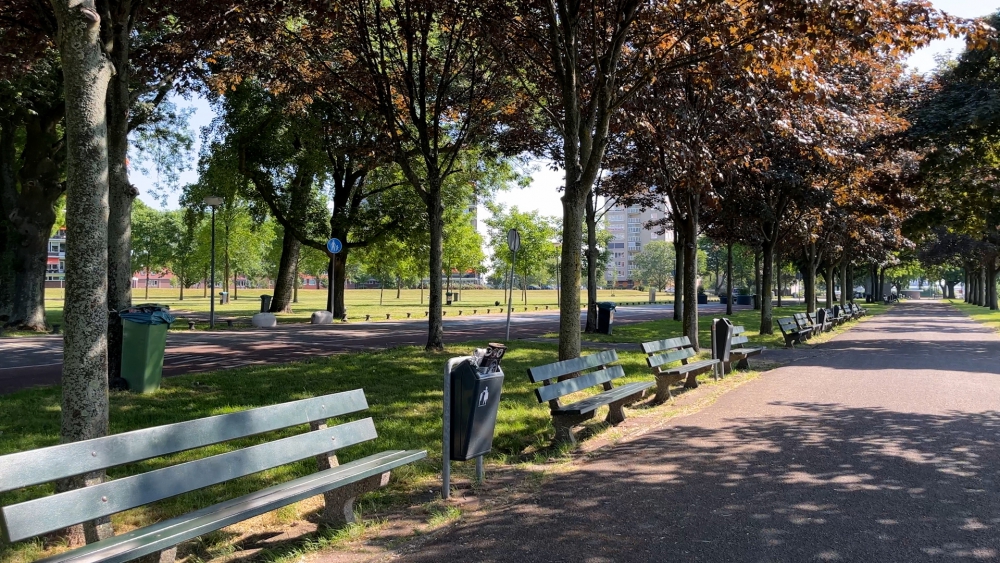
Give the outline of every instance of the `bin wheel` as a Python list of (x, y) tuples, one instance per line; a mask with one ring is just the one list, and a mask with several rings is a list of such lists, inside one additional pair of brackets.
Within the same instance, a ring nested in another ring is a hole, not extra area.
[(112, 390), (121, 391), (129, 391), (129, 385), (127, 380), (121, 377), (115, 377), (111, 382), (109, 386)]

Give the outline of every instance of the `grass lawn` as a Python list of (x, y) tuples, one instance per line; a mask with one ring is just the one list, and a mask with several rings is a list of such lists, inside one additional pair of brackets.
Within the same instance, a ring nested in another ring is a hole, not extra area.
[[(373, 416), (379, 435), (377, 440), (345, 449), (339, 456), (342, 463), (388, 449), (427, 449), (429, 458), (395, 471), (392, 486), (365, 498), (363, 510), (410, 502), (412, 491), (425, 491), (439, 480), (441, 465), (441, 382), (443, 365), (448, 357), (469, 353), (476, 345), (466, 344), (441, 353), (425, 353), (422, 349), (402, 348), (387, 351), (336, 356), (303, 363), (237, 369), (165, 379), (161, 391), (153, 395), (112, 394), (110, 401), (112, 434), (358, 388), (364, 389), (371, 409), (337, 421)], [(553, 433), (547, 405), (539, 405), (525, 374), (528, 367), (557, 361), (557, 346), (519, 341), (503, 359), (506, 375), (491, 463), (531, 462), (539, 451), (543, 460), (558, 453), (547, 449)], [(54, 387), (27, 390), (0, 397), (0, 454), (58, 444), (60, 421), (60, 388)], [(307, 460), (115, 515), (112, 520), (118, 533), (315, 471), (315, 461)], [(112, 479), (261, 442), (262, 436), (221, 444), (109, 470)], [(0, 562), (28, 562), (51, 553), (51, 546), (29, 541), (16, 544), (0, 544)], [(622, 353), (622, 363), (630, 381), (651, 377), (641, 353)], [(0, 506), (52, 493), (50, 485), (0, 495)], [(226, 540), (214, 545), (212, 536), (197, 542), (203, 559), (215, 556)], [(271, 438), (301, 432), (304, 427), (265, 435)], [(473, 463), (455, 465), (458, 474), (471, 472)]]
[[(377, 440), (345, 449), (337, 455), (345, 462), (388, 449), (427, 449), (428, 459), (396, 470), (391, 486), (364, 498), (361, 511), (412, 504), (414, 498), (439, 485), (441, 436), (442, 368), (448, 357), (467, 354), (480, 343), (466, 343), (437, 354), (410, 347), (374, 352), (340, 355), (307, 362), (241, 368), (168, 378), (158, 393), (150, 395), (112, 394), (109, 401), (112, 434), (358, 388), (364, 389), (371, 409), (337, 420), (341, 422), (371, 416), (380, 435)], [(541, 462), (565, 452), (549, 448), (553, 432), (547, 405), (539, 405), (525, 374), (528, 367), (557, 361), (557, 345), (516, 341), (504, 359), (505, 380), (493, 450), (487, 463), (498, 465)], [(60, 425), (60, 391), (58, 387), (29, 389), (0, 397), (0, 455), (57, 444)], [(113, 516), (117, 534), (315, 471), (315, 461), (305, 460)], [(304, 427), (226, 443), (112, 469), (109, 477), (118, 478), (300, 432)], [(637, 342), (680, 335), (679, 322), (664, 320), (617, 327), (614, 336), (587, 335), (589, 339), (616, 342)], [(0, 563), (25, 563), (53, 553), (65, 547), (39, 541), (0, 544)], [(185, 545), (183, 552), (199, 561), (231, 552), (233, 534), (219, 532)], [(627, 376), (621, 382), (644, 380), (652, 378), (642, 353), (621, 350), (619, 355)], [(734, 323), (745, 325), (752, 341), (780, 347), (780, 335), (757, 336), (756, 311), (745, 311), (733, 316)], [(0, 495), (0, 506), (52, 493), (52, 486), (42, 486)], [(316, 506), (304, 503), (266, 515), (286, 524), (308, 515)], [(455, 474), (471, 476), (473, 463), (455, 464)], [(705, 355), (711, 317), (701, 318)], [(588, 424), (595, 431), (602, 431), (603, 413)], [(882, 305), (868, 306), (873, 314), (886, 309)], [(791, 314), (797, 308), (781, 308), (779, 315)], [(335, 536), (345, 531), (326, 532)], [(637, 410), (650, 408), (639, 404)]]
[(1000, 311), (995, 311), (991, 310), (987, 307), (983, 307), (967, 303), (959, 299), (948, 299), (947, 302), (960, 311), (968, 315), (973, 320), (1000, 332)]
[[(388, 313), (394, 319), (405, 318), (408, 312), (415, 318), (423, 318), (427, 309), (427, 291), (404, 289), (397, 299), (395, 289), (387, 288), (383, 293), (376, 289), (347, 289), (345, 297), (349, 320), (365, 320), (367, 314), (373, 320), (385, 320)], [(167, 305), (182, 318), (185, 312), (208, 313), (210, 306), (208, 297), (204, 297), (201, 290), (186, 290), (184, 300), (179, 300), (179, 289), (150, 289), (147, 297), (144, 288), (133, 289), (133, 303), (138, 304), (151, 302)], [(458, 315), (460, 309), (464, 315), (486, 314), (488, 308), (492, 314), (499, 314), (500, 308), (496, 303), (505, 304), (504, 290), (468, 289), (461, 292), (461, 299), (444, 308), (448, 316)], [(299, 303), (293, 305), (293, 313), (278, 313), (278, 321), (284, 323), (309, 322), (312, 312), (326, 309), (327, 290), (299, 289)], [(273, 293), (271, 289), (250, 289), (238, 291), (238, 298), (225, 305), (215, 304), (218, 318), (249, 317), (258, 312), (260, 307), (260, 295)], [(521, 292), (515, 292), (513, 303), (515, 310), (541, 308), (558, 308), (556, 290), (528, 290), (526, 303)], [(49, 323), (62, 323), (64, 289), (46, 289), (46, 315)], [(600, 290), (598, 294), (599, 301), (634, 302), (648, 303), (648, 292), (621, 289), (616, 291)], [(672, 302), (668, 294), (660, 293), (658, 303)], [(581, 291), (582, 302), (586, 304), (586, 291)], [(186, 325), (180, 324), (175, 327), (186, 329)]]

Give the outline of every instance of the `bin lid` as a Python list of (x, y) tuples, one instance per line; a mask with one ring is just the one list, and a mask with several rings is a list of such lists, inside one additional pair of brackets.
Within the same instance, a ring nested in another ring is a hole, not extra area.
[(137, 324), (149, 325), (168, 324), (173, 323), (176, 318), (169, 313), (169, 306), (156, 304), (143, 304), (127, 308), (119, 311), (120, 318)]
[(616, 310), (616, 303), (612, 302), (598, 302), (597, 305), (599, 309), (606, 310)]

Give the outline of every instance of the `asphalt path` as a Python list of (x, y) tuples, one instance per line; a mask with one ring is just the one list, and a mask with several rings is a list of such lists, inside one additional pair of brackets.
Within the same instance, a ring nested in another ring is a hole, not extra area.
[[(163, 373), (167, 376), (260, 364), (281, 363), (353, 351), (369, 350), (408, 345), (424, 345), (427, 339), (427, 323), (424, 318), (395, 321), (357, 322), (326, 325), (291, 324), (265, 329), (210, 332), (202, 331), (173, 331), (168, 334)], [(58, 384), (62, 369), (62, 336), (49, 336), (0, 339), (0, 394), (38, 385)], [(472, 340), (502, 340), (505, 335), (506, 315), (445, 316), (445, 343), (455, 343)], [(515, 312), (511, 318), (511, 339), (532, 338), (558, 331), (559, 311)], [(617, 308), (614, 324), (624, 324), (666, 318), (672, 314), (672, 305), (638, 305)], [(720, 304), (700, 305), (700, 313), (718, 315), (725, 310)], [(581, 312), (581, 325), (586, 317)]]
[(408, 563), (451, 561), (502, 562), (650, 562), (673, 561), (748, 562), (851, 561), (857, 562), (992, 561), (1000, 559), (1000, 412), (1000, 337), (946, 305), (912, 300), (860, 325), (792, 362), (722, 396), (716, 403), (657, 431), (623, 443), (550, 478), (534, 501), (499, 509), (460, 525), (393, 561)]

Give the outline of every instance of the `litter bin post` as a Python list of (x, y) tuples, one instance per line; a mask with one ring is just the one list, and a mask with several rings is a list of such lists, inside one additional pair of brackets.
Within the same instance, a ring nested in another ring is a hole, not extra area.
[(142, 393), (152, 393), (159, 389), (161, 380), (167, 330), (175, 318), (169, 314), (169, 307), (158, 305), (138, 305), (119, 312), (123, 325), (122, 368), (122, 377), (128, 385), (130, 391)]

